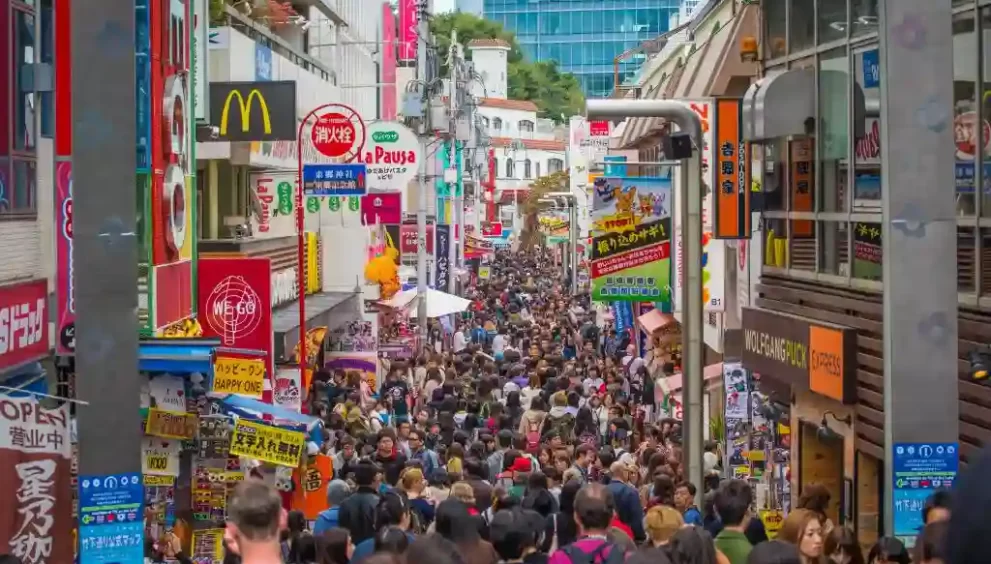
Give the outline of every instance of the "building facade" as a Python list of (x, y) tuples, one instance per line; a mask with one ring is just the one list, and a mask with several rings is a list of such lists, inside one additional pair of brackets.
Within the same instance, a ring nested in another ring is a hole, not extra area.
[[(483, 15), (488, 19), (499, 22), (508, 30), (514, 32), (526, 56), (535, 61), (556, 61), (562, 70), (572, 73), (578, 78), (587, 97), (604, 97), (611, 93), (615, 85), (614, 60), (630, 50), (668, 30), (673, 22), (677, 22), (682, 2), (678, 0), (605, 0), (595, 1), (549, 0), (538, 2), (523, 0), (484, 0)], [(642, 53), (635, 53), (619, 62), (619, 78), (621, 84), (634, 76), (646, 58)]]

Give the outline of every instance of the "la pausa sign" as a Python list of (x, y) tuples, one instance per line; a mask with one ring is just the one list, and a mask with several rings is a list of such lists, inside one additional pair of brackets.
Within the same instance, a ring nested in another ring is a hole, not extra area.
[(354, 161), (366, 165), (366, 186), (373, 190), (387, 190), (402, 189), (416, 177), (421, 156), (419, 140), (411, 130), (400, 123), (392, 122), (376, 122), (367, 126), (367, 140)]

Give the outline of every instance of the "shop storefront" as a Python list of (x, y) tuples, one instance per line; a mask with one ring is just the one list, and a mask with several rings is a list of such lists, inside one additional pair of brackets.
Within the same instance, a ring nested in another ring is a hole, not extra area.
[(879, 523), (881, 460), (879, 453), (880, 445), (865, 447), (863, 437), (873, 435), (873, 430), (862, 424), (858, 416), (858, 333), (856, 329), (780, 312), (755, 308), (743, 308), (743, 366), (752, 376), (758, 394), (753, 398), (754, 412), (767, 422), (771, 440), (778, 446), (790, 447), (790, 463), (789, 475), (791, 508), (799, 500), (805, 487), (811, 484), (820, 484), (829, 491), (831, 500), (827, 513), (834, 523), (847, 524), (856, 528), (862, 540), (876, 537)]

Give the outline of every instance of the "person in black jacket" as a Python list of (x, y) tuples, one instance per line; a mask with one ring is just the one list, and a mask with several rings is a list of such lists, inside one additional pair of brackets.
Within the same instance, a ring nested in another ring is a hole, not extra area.
[(405, 466), (407, 458), (397, 447), (393, 428), (388, 428), (381, 431), (378, 436), (377, 445), (377, 449), (373, 457), (373, 461), (381, 466), (388, 486), (395, 486), (399, 479), (400, 474)]
[(357, 544), (367, 539), (373, 538), (376, 532), (375, 525), (376, 511), (380, 498), (376, 481), (379, 471), (374, 464), (366, 460), (360, 462), (354, 466), (354, 477), (358, 489), (340, 504), (339, 517), (339, 525), (350, 532), (352, 543)]

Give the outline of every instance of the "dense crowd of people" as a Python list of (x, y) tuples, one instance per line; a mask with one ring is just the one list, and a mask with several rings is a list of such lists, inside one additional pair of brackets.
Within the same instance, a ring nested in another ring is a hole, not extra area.
[(825, 488), (807, 484), (772, 541), (755, 513), (752, 487), (745, 481), (722, 477), (720, 445), (706, 444), (704, 484), (685, 482), (680, 422), (656, 414), (653, 391), (658, 379), (674, 373), (680, 360), (653, 349), (639, 356), (631, 334), (616, 331), (609, 322), (597, 319), (586, 295), (572, 295), (547, 252), (498, 253), (489, 278), (468, 289), (473, 306), (456, 320), (433, 320), (422, 354), (410, 362), (392, 362), (379, 390), (356, 374), (319, 372), (310, 393), (310, 411), (326, 422), (323, 450), (333, 458), (334, 479), (327, 485), (328, 508), (311, 524), (299, 512), (284, 513), (278, 492), (258, 481), (243, 482), (228, 505), (227, 562), (247, 564), (495, 564), (499, 562), (534, 564), (814, 564), (942, 563), (951, 494), (942, 491), (930, 498), (914, 555), (897, 539), (888, 537), (864, 547), (850, 528), (835, 525), (826, 517), (830, 499)]

